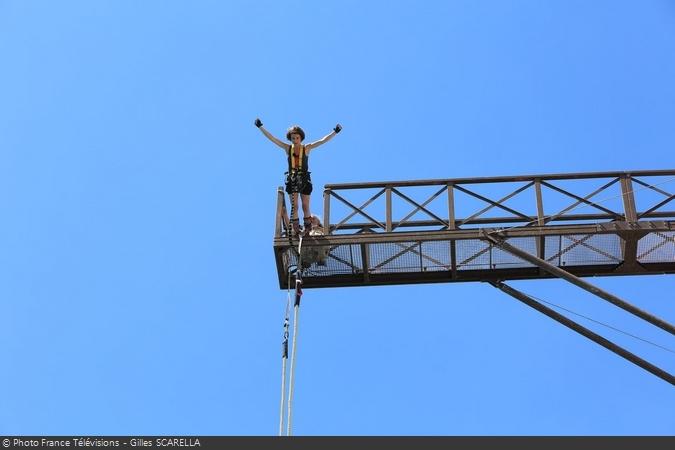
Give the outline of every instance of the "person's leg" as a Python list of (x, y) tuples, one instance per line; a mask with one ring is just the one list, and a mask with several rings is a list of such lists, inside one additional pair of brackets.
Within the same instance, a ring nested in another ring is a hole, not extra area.
[(303, 216), (304, 232), (307, 236), (312, 230), (311, 213), (310, 206), (311, 202), (310, 200), (310, 196), (313, 190), (312, 182), (311, 181), (311, 177), (309, 173), (303, 173), (302, 184), (300, 191), (303, 211)]

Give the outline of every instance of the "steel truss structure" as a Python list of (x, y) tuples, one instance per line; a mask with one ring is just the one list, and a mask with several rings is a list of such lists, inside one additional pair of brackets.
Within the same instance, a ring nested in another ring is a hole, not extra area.
[[(560, 268), (576, 276), (659, 274), (675, 273), (675, 210), (666, 208), (675, 197), (668, 189), (668, 183), (675, 184), (675, 170), (581, 173), (325, 185), (323, 196), (324, 236), (306, 239), (303, 245), (308, 251), (322, 249), (328, 257), (305, 268), (303, 287), (308, 288), (467, 281), (499, 281), (560, 276), (545, 269), (538, 260)], [(278, 191), (274, 248), (280, 288), (286, 289), (288, 267), (297, 263), (288, 234), (288, 217), (283, 190)], [(475, 211), (458, 218), (458, 194), (474, 201)], [(504, 191), (505, 186), (509, 193), (494, 199), (478, 192), (479, 188)], [(535, 257), (528, 261), (503, 248), (502, 242)], [(434, 192), (422, 200), (414, 200), (415, 190), (421, 186)], [(363, 203), (349, 198), (355, 196), (373, 193)], [(517, 207), (508, 203), (517, 196), (526, 203)], [(345, 215), (334, 218), (330, 213), (341, 206)], [(605, 205), (607, 199), (616, 200), (622, 209)], [(397, 199), (402, 212), (396, 216), (393, 205)], [(546, 199), (549, 193), (557, 194), (556, 202)], [(409, 205), (409, 210), (401, 209), (400, 204)], [(576, 212), (581, 209), (591, 210), (583, 214)], [(439, 204), (445, 214), (438, 212)]]
[[(675, 385), (675, 376), (648, 362), (504, 283), (509, 280), (560, 277), (675, 336), (675, 326), (581, 279), (588, 276), (656, 274), (675, 274), (675, 210), (666, 208), (675, 197), (666, 187), (675, 181), (675, 170), (577, 173), (500, 177), (325, 185), (324, 195), (323, 235), (305, 238), (300, 256), (294, 247), (298, 241), (289, 235), (289, 222), (283, 190), (279, 187), (275, 223), (274, 249), (280, 288), (287, 289), (287, 275), (300, 261), (305, 288), (473, 281), (486, 282), (669, 383)], [(474, 211), (460, 218), (457, 198), (460, 194), (474, 201)], [(419, 188), (432, 189), (422, 201), (416, 200), (413, 191)], [(534, 195), (516, 207), (512, 199), (526, 192)], [(394, 215), (395, 199), (406, 205), (404, 214)], [(330, 214), (338, 204), (345, 215), (335, 220)], [(385, 201), (377, 211), (365, 211), (381, 199)], [(572, 213), (581, 208), (591, 209), (591, 213)], [(551, 192), (559, 196), (554, 202), (550, 200)], [(374, 193), (363, 202), (364, 192)], [(347, 198), (351, 195), (360, 198), (362, 202)], [(443, 202), (442, 213), (438, 209), (438, 202)], [(357, 216), (366, 222), (351, 221)]]

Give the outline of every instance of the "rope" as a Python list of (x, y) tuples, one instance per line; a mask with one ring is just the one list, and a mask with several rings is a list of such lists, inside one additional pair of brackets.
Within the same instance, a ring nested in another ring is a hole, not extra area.
[(293, 226), (293, 221), (297, 219), (299, 223), (299, 218), (297, 217), (298, 211), (297, 212), (296, 196), (294, 192), (290, 193), (289, 194), (291, 206), (290, 227), (291, 233), (288, 235), (291, 236), (295, 231), (295, 230)]
[(291, 296), (290, 292), (291, 278), (293, 272), (292, 267), (289, 263), (288, 271), (287, 290), (287, 300), (283, 326), (284, 330), (282, 344), (282, 371), (280, 412), (279, 427), (279, 436), (284, 435), (284, 409), (287, 405), (286, 432), (287, 437), (291, 435), (292, 402), (294, 389), (294, 378), (297, 341), (300, 299), (302, 294), (302, 270), (301, 253), (303, 236), (300, 235), (297, 251), (298, 257), (295, 273), (296, 280), (293, 325), (293, 331), (290, 370), (290, 375), (288, 383), (288, 399), (286, 399), (286, 390), (287, 386), (286, 379), (287, 368), (290, 314)]
[(283, 330), (284, 328), (282, 346), (282, 370), (281, 393), (280, 415), (279, 432), (279, 436), (283, 436), (284, 422), (284, 408), (285, 402), (286, 380), (286, 374), (287, 370), (286, 368), (288, 356), (288, 347), (290, 312), (291, 296), (290, 292), (291, 274), (290, 265), (289, 267), (288, 273), (287, 296), (287, 301), (284, 319)]
[(287, 436), (292, 436), (292, 405), (294, 389), (294, 380), (295, 364), (297, 352), (298, 324), (299, 318), (299, 309), (302, 292), (301, 286), (302, 284), (302, 269), (301, 252), (303, 237), (304, 236), (300, 235), (298, 249), (298, 260), (296, 274), (296, 285), (293, 322), (293, 332), (291, 352), (290, 374), (289, 383), (288, 405), (287, 416)]
[[(286, 379), (287, 370), (288, 350), (290, 315), (291, 296), (290, 291), (291, 279), (293, 272), (293, 266), (290, 262), (290, 254), (289, 256), (287, 288), (287, 302), (285, 312), (283, 328), (284, 328), (282, 344), (282, 369), (281, 392), (279, 430), (279, 436), (284, 435), (284, 409), (286, 405), (286, 390), (287, 386)], [(296, 214), (296, 203), (293, 198), (293, 195), (289, 195), (291, 204), (291, 214), (286, 232), (289, 240), (290, 248), (295, 250), (293, 243), (293, 218)], [(292, 388), (294, 364), (292, 359), (291, 366), (291, 376), (289, 383), (288, 422), (290, 422), (290, 400), (292, 396)], [(302, 236), (300, 236), (297, 258), (298, 260), (295, 269), (296, 279), (298, 276), (298, 271), (301, 270), (300, 254), (302, 242)], [(294, 323), (294, 327), (293, 354), (295, 354), (295, 334), (297, 330), (297, 307), (296, 309)], [(288, 432), (290, 435), (290, 423), (288, 423)]]
[(297, 346), (298, 323), (299, 317), (299, 302), (296, 302), (294, 309), (294, 316), (292, 349), (291, 358), (290, 370), (289, 389), (288, 406), (287, 429), (287, 436), (292, 436), (292, 405), (294, 390), (294, 377)]
[(675, 353), (675, 351), (669, 348), (632, 334), (610, 325), (599, 321), (566, 308), (551, 302), (546, 301), (531, 294), (525, 292), (525, 294), (534, 299), (542, 303), (544, 303), (554, 307), (590, 321), (635, 339), (651, 345), (671, 353)]

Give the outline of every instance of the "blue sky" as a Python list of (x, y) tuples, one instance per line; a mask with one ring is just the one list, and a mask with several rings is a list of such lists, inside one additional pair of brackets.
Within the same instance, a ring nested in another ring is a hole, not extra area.
[[(316, 193), (326, 183), (570, 172), (674, 168), (675, 134), (675, 4), (670, 1), (342, 1), (37, 1), (0, 0), (0, 246), (0, 434), (116, 434), (275, 435), (278, 425), (282, 324), (287, 293), (279, 290), (272, 249), (274, 207), (285, 164), (284, 154), (257, 131), (252, 122), (258, 116), (280, 138), (291, 124), (301, 124), (311, 141), (324, 136), (340, 121), (344, 132), (311, 156)], [(294, 433), (301, 435), (635, 435), (675, 433), (675, 392), (670, 385), (484, 284), (458, 284), (307, 290), (303, 300), (294, 409)], [(671, 337), (563, 281), (513, 282), (517, 288), (674, 349)], [(594, 278), (592, 282), (673, 323), (672, 276)], [(674, 374), (673, 354), (583, 322)], [(313, 196), (313, 209), (321, 214), (320, 194)]]

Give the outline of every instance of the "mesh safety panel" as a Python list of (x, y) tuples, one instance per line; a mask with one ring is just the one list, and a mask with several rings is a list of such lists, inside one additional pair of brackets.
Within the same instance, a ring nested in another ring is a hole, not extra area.
[[(324, 277), (334, 275), (354, 275), (363, 273), (364, 256), (361, 249), (366, 248), (369, 274), (414, 273), (450, 271), (452, 266), (451, 257), (451, 241), (414, 241), (303, 247), (302, 261), (306, 277)], [(624, 242), (618, 235), (610, 234), (594, 235), (566, 235), (545, 237), (545, 256), (547, 261), (558, 266), (580, 266), (618, 264), (622, 262), (622, 253)], [(535, 266), (483, 240), (477, 239), (455, 240), (457, 271), (525, 268)], [(639, 262), (675, 262), (675, 232), (651, 233), (639, 241)], [(533, 255), (537, 255), (537, 237), (508, 238), (508, 243)], [(286, 269), (297, 264), (297, 251), (287, 250), (284, 254), (284, 265)]]
[(432, 242), (422, 242), (421, 246), (422, 252), (424, 256), (422, 270), (425, 271), (446, 271), (451, 270), (451, 256), (450, 241), (434, 241)]
[[(457, 251), (457, 270), (498, 269), (524, 267), (534, 267), (531, 263), (527, 262), (484, 241), (471, 239), (469, 240), (459, 240), (456, 245)], [(522, 238), (512, 238), (507, 240), (508, 243), (531, 254), (536, 255), (536, 240), (532, 237), (526, 237)]]
[(675, 232), (656, 232), (648, 234), (638, 241), (638, 245), (637, 258), (640, 263), (670, 263), (675, 262)]
[(370, 265), (370, 273), (418, 272), (422, 271), (423, 261), (420, 242), (401, 242), (396, 243), (371, 244), (369, 247)]
[[(363, 273), (363, 268), (361, 250), (360, 245), (354, 244), (346, 244), (348, 245), (330, 246), (319, 246), (311, 247), (307, 246), (302, 248), (302, 261), (303, 267), (306, 271), (304, 276), (329, 276), (334, 275)], [(298, 261), (297, 254), (297, 249), (289, 250), (284, 253), (284, 261), (285, 271), (289, 266), (297, 266)]]
[(605, 264), (618, 264), (623, 261), (622, 254), (623, 241), (618, 235), (610, 234), (591, 234), (589, 235), (572, 235), (550, 236), (546, 236), (545, 256), (547, 261), (558, 266), (571, 266)]
[[(498, 248), (493, 247), (492, 252), (492, 268), (502, 269), (506, 268), (523, 267), (534, 267), (534, 265)], [(523, 237), (519, 238), (512, 238), (507, 240), (508, 243), (533, 255), (537, 254), (536, 238), (532, 237)]]

